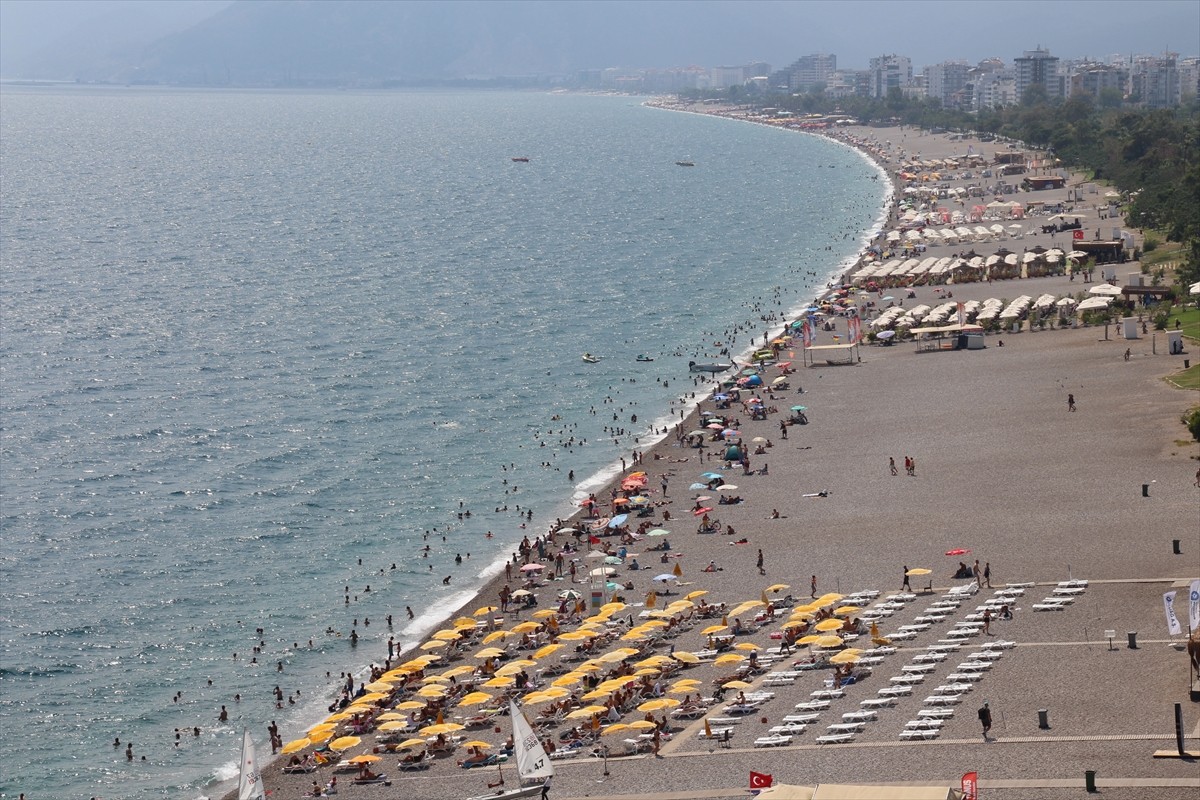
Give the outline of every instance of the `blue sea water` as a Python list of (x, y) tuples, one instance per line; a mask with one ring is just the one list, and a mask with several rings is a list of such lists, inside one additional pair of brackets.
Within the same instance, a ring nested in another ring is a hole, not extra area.
[[(272, 719), (290, 740), (323, 714), (339, 674), (382, 661), (389, 633), (410, 646), (484, 582), (524, 533), (515, 508), (534, 511), (527, 532), (539, 533), (691, 401), (687, 360), (714, 357), (718, 340), (742, 351), (773, 317), (808, 302), (878, 219), (884, 186), (860, 155), (825, 140), (747, 124), (651, 109), (632, 98), (502, 93), (278, 93), (6, 87), (0, 94), (0, 401), (0, 583), (0, 739), (5, 756), (0, 796), (142, 798), (203, 796), (231, 777), (243, 726), (261, 743)], [(298, 702), (275, 709), (274, 686)], [(344, 637), (358, 621), (357, 648)]]

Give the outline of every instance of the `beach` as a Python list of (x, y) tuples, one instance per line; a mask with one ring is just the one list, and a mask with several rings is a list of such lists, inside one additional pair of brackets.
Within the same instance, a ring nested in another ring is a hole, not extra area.
[[(1190, 747), (1200, 731), (1188, 693), (1187, 658), (1170, 645), (1162, 613), (1162, 592), (1185, 588), (1198, 573), (1200, 491), (1193, 487), (1197, 450), (1178, 418), (1196, 399), (1161, 380), (1182, 365), (1158, 332), (1121, 340), (1115, 327), (1083, 326), (989, 334), (986, 349), (921, 352), (910, 342), (862, 345), (853, 364), (804, 366), (799, 337), (779, 352), (792, 366), (787, 387), (763, 398), (776, 412), (756, 421), (738, 404), (729, 409), (745, 442), (761, 436), (772, 446), (750, 456), (750, 471), (710, 459), (670, 434), (626, 471), (641, 472), (655, 514), (645, 519), (671, 531), (665, 564), (651, 536), (634, 542), (616, 569), (626, 605), (611, 620), (639, 619), (656, 576), (678, 566), (681, 577), (659, 603), (703, 590), (706, 603), (736, 604), (791, 595), (798, 606), (814, 596), (878, 591), (878, 602), (901, 589), (905, 567), (929, 569), (933, 594), (911, 600), (878, 625), (882, 636), (912, 622), (932, 599), (968, 582), (951, 578), (960, 560), (990, 565), (990, 583), (956, 612), (955, 620), (1006, 584), (1031, 584), (1016, 601), (1014, 619), (992, 623), (995, 636), (1014, 643), (965, 697), (934, 740), (900, 741), (897, 734), (922, 706), (923, 686), (880, 713), (848, 744), (817, 745), (825, 726), (852, 712), (951, 627), (948, 620), (901, 642), (820, 716), (820, 723), (781, 747), (755, 748), (753, 744), (822, 685), (828, 671), (815, 671), (772, 689), (774, 696), (738, 724), (728, 748), (697, 738), (704, 721), (675, 720), (658, 759), (646, 753), (603, 761), (586, 755), (560, 761), (551, 797), (744, 797), (748, 770), (772, 774), (779, 782), (937, 782), (955, 786), (962, 772), (979, 770), (981, 787), (1011, 798), (1077, 796), (1086, 770), (1097, 770), (1106, 796), (1184, 797), (1200, 786), (1193, 764), (1149, 757), (1156, 750), (1173, 747), (1172, 704), (1183, 702)], [(392, 753), (372, 768), (390, 775), (391, 786), (352, 786), (344, 774), (339, 795), (387, 798), (459, 798), (486, 794), (496, 768), (463, 770), (461, 749), (420, 773), (399, 774)], [(888, 289), (903, 306), (984, 300), (1087, 292), (1078, 276), (1058, 276)], [(962, 155), (968, 147), (992, 157), (999, 146), (909, 130), (847, 128), (837, 136), (864, 148), (893, 174), (903, 153), (930, 159)], [(710, 515), (734, 533), (697, 534), (693, 485), (707, 472), (719, 473), (743, 503), (713, 506)], [(278, 758), (263, 770), (274, 797), (297, 797), (330, 774), (281, 775)], [(630, 661), (655, 653), (703, 650), (707, 643), (702, 620)], [(556, 595), (573, 584), (561, 577), (537, 589), (538, 605), (503, 618), (509, 628), (559, 604)], [(1087, 580), (1085, 591), (1061, 611), (1033, 612), (1032, 606), (1068, 580)], [(707, 660), (670, 676), (696, 678), (708, 695), (727, 670)], [(507, 581), (501, 574), (451, 618), (494, 604)], [(503, 715), (487, 727), (462, 732), (499, 748), (511, 731)], [(1064, 234), (1027, 234), (1000, 242), (1014, 249), (1065, 244)], [(771, 654), (780, 625), (769, 623), (738, 639)], [(998, 718), (991, 740), (982, 739), (974, 709), (986, 699)], [(619, 543), (601, 536), (572, 555), (583, 575), (601, 561), (587, 558), (589, 548)], [(817, 345), (847, 340), (846, 318), (837, 318), (835, 331), (816, 330)], [(431, 665), (426, 675), (460, 664), (475, 665), (480, 635), (460, 662)], [(779, 428), (792, 405), (804, 405), (808, 423)], [(891, 474), (888, 461), (914, 460), (913, 474)], [(569, 535), (558, 535), (547, 551), (546, 572)], [(699, 427), (695, 411), (677, 429), (686, 433)], [(608, 516), (611, 490), (593, 492)], [(344, 755), (371, 751), (370, 737)], [(716, 383), (706, 375), (695, 391), (710, 391)], [(1141, 636), (1136, 650), (1125, 645), (1129, 631)], [(1051, 726), (1039, 729), (1038, 712), (1046, 709)], [(964, 659), (950, 655), (939, 676)], [(886, 291), (871, 292), (878, 313)], [(1038, 199), (1060, 202), (1054, 192), (1038, 192)], [(747, 679), (762, 690), (767, 673)], [(507, 765), (506, 781), (515, 786), (515, 767)], [(364, 654), (380, 665), (387, 653)], [(627, 568), (635, 552), (642, 570)], [(774, 670), (801, 656), (777, 659)], [(767, 598), (767, 586), (788, 584)], [(785, 373), (770, 366), (768, 381)], [(1118, 263), (1121, 276), (1137, 267)], [(466, 711), (450, 708), (447, 722)], [(984, 639), (972, 637), (963, 654)]]

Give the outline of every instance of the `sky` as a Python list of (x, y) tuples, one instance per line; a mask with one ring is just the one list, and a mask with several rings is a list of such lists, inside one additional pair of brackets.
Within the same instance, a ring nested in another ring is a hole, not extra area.
[[(909, 56), (916, 67), (958, 58), (974, 63), (993, 55), (1009, 60), (1040, 45), (1062, 58), (1161, 53), (1168, 50), (1187, 56), (1200, 55), (1200, 0), (840, 0), (831, 3), (800, 0), (670, 0), (656, 3), (662, 13), (651, 15), (664, 27), (660, 35), (647, 37), (635, 54), (623, 49), (623, 61), (630, 59), (640, 63), (593, 64), (588, 66), (658, 67), (735, 65), (764, 60), (779, 69), (802, 55), (820, 52), (835, 53), (842, 68), (865, 68), (870, 57), (893, 53)], [(0, 66), (60, 39), (113, 37), (146, 42), (191, 24), (228, 6), (233, 0), (0, 0)], [(616, 16), (648, 3), (613, 3), (607, 7)]]

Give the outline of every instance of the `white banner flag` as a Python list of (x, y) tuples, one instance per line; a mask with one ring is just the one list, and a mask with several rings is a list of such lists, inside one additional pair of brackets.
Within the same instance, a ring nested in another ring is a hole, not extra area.
[(1169, 633), (1171, 635), (1178, 635), (1182, 633), (1181, 625), (1175, 614), (1173, 604), (1177, 593), (1173, 590), (1168, 592), (1164, 593), (1163, 598)]
[(1192, 631), (1200, 630), (1200, 579), (1193, 581), (1190, 586), (1189, 593), (1189, 626)]

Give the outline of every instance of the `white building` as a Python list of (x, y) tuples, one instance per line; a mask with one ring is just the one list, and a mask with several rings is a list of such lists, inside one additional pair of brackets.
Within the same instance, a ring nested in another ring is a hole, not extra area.
[(873, 97), (886, 97), (893, 88), (904, 89), (911, 84), (913, 73), (911, 58), (892, 54), (873, 58), (869, 61), (869, 70), (870, 78), (869, 95)]

